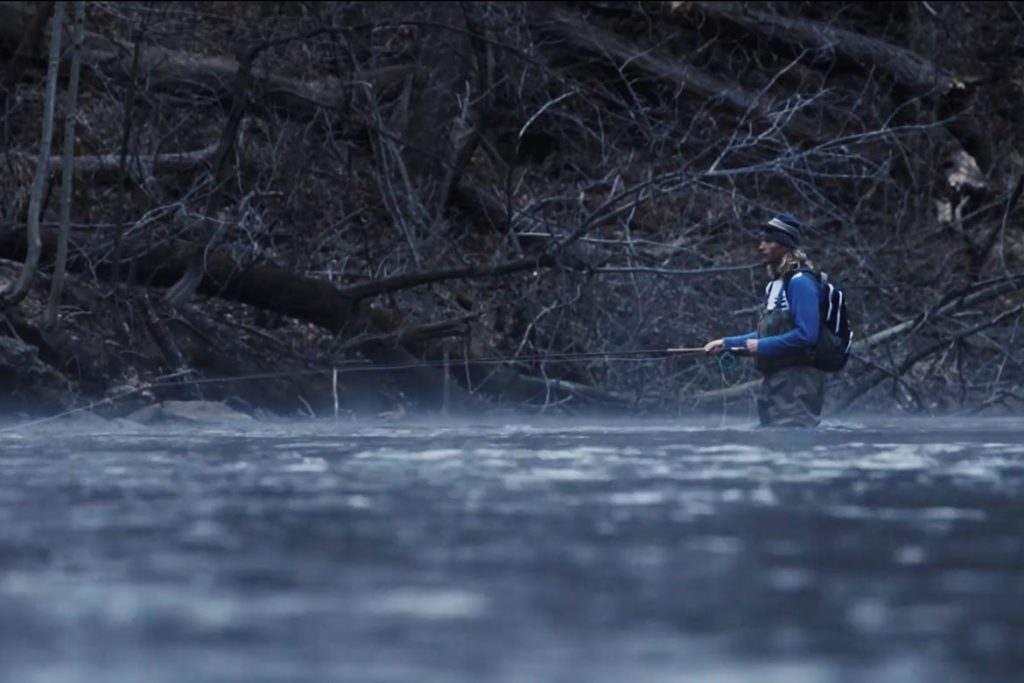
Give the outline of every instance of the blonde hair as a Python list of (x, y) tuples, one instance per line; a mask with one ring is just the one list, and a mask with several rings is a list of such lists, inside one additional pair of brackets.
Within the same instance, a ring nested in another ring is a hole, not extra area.
[(779, 278), (803, 268), (807, 269), (814, 270), (814, 266), (806, 254), (798, 249), (791, 249), (784, 254), (777, 265), (773, 264), (768, 264), (768, 269), (769, 275), (773, 278)]

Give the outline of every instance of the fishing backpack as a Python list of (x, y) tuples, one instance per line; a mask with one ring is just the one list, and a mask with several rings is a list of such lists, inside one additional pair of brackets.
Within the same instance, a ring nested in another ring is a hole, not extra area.
[[(819, 284), (819, 306), (820, 322), (818, 339), (814, 347), (807, 352), (809, 363), (814, 367), (825, 372), (837, 372), (843, 369), (847, 363), (852, 345), (853, 334), (848, 319), (845, 292), (829, 281), (827, 273), (821, 272), (801, 271), (816, 277)], [(788, 276), (785, 283), (787, 290), (791, 276)]]

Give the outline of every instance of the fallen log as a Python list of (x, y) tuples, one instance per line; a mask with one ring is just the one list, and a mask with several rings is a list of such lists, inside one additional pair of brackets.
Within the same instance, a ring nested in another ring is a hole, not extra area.
[[(441, 334), (451, 333), (453, 326), (466, 324), (473, 316), (442, 323), (411, 328), (394, 314), (368, 302), (369, 288), (391, 292), (388, 286), (373, 282), (339, 289), (330, 283), (305, 277), (269, 266), (240, 266), (229, 257), (209, 254), (199, 291), (207, 295), (238, 301), (308, 321), (335, 333), (352, 332), (357, 329), (368, 329), (372, 335), (355, 343), (352, 350), (358, 350), (380, 366), (403, 366), (387, 370), (399, 379), (410, 395), (429, 401), (439, 401), (444, 392), (448, 390), (454, 410), (480, 407), (480, 402), (474, 395), (473, 386), (445, 388), (444, 369), (426, 365), (403, 345)], [(628, 399), (591, 387), (555, 379), (530, 378), (510, 369), (489, 367), (485, 370), (496, 382), (495, 390), (486, 393), (508, 395), (524, 402), (536, 400), (548, 391), (562, 398), (573, 396), (590, 404), (623, 406), (629, 403)], [(186, 255), (162, 249), (148, 254), (139, 261), (137, 269), (140, 274), (148, 274), (147, 283), (167, 286), (185, 267)], [(521, 259), (505, 265), (515, 267), (467, 268), (460, 276), (496, 275), (536, 266), (535, 259)], [(471, 358), (466, 361), (471, 366), (483, 368)]]
[[(173, 152), (156, 155), (144, 155), (129, 157), (128, 168), (129, 175), (138, 178), (167, 173), (175, 173), (189, 171), (212, 161), (217, 150), (217, 142), (197, 150)], [(77, 156), (73, 162), (73, 173), (78, 176), (89, 175), (95, 180), (114, 180), (120, 169), (120, 153)], [(60, 155), (50, 155), (48, 173), (52, 174), (60, 169), (64, 158)]]
[[(307, 277), (272, 266), (239, 263), (229, 256), (210, 252), (207, 256), (198, 292), (205, 295), (246, 304), (309, 322), (335, 334), (354, 334), (364, 330), (370, 335), (351, 346), (350, 351), (358, 351), (393, 375), (409, 396), (428, 402), (438, 401), (446, 390), (443, 370), (424, 363), (401, 344), (450, 333), (454, 326), (465, 324), (472, 316), (439, 324), (412, 327), (389, 311), (373, 305), (367, 298), (374, 283), (340, 289), (328, 282)], [(136, 271), (139, 285), (170, 287), (187, 268), (188, 250), (164, 246), (136, 257)], [(538, 379), (525, 377), (508, 368), (496, 373), (490, 368), (496, 385), (489, 395), (506, 394), (524, 402), (538, 397)], [(542, 382), (544, 391), (553, 391), (560, 397), (572, 395), (593, 403), (622, 405), (626, 400), (591, 387), (564, 384), (561, 380), (550, 379)], [(0, 254), (17, 258), (24, 252), (24, 233), (19, 230), (0, 231)], [(481, 403), (471, 390), (448, 386), (454, 410), (480, 407)], [(511, 264), (516, 268), (463, 269), (462, 276), (495, 275), (535, 266), (537, 260), (521, 259)], [(43, 250), (52, 253), (56, 245), (55, 231), (44, 231)], [(113, 268), (109, 264), (99, 269), (101, 274)], [(387, 285), (380, 291), (391, 291)]]
[(836, 53), (868, 71), (873, 67), (882, 70), (904, 85), (917, 90), (946, 92), (954, 88), (966, 88), (969, 79), (958, 78), (927, 57), (889, 42), (798, 16), (784, 16), (756, 10), (744, 3), (732, 2), (694, 2), (694, 6), (706, 13), (723, 19), (749, 32), (777, 42)]
[[(309, 322), (334, 333), (353, 333), (359, 329), (379, 331), (373, 324), (382, 324), (387, 316), (379, 312), (370, 317), (369, 302), (360, 302), (341, 291), (328, 282), (305, 277), (273, 266), (240, 264), (229, 256), (213, 253), (207, 255), (198, 291), (205, 295), (246, 304)], [(139, 284), (168, 287), (176, 282), (188, 265), (188, 250), (163, 246), (136, 257), (136, 271)], [(411, 396), (441, 396), (443, 381), (438, 371), (428, 368), (412, 368), (395, 372), (395, 376)], [(402, 347), (391, 343), (372, 341), (357, 348), (372, 361), (384, 365), (413, 363), (418, 360)], [(25, 248), (23, 230), (0, 231), (0, 256), (22, 258)], [(46, 231), (43, 236), (43, 249), (52, 254), (56, 248), (55, 231)], [(472, 397), (456, 395), (455, 407), (477, 403)], [(98, 270), (101, 274), (108, 273), (112, 266), (108, 264)], [(394, 329), (401, 327), (401, 321), (393, 320)]]
[[(358, 88), (380, 94), (398, 84), (416, 68), (414, 64), (399, 64), (353, 73), (349, 79), (327, 78), (312, 82), (280, 76), (267, 68), (253, 68), (253, 90), (256, 97), (299, 113), (312, 114), (319, 108), (341, 108), (345, 106), (347, 90)], [(239, 66), (235, 60), (217, 56), (196, 54), (153, 45), (144, 45), (139, 49), (137, 72), (144, 76), (149, 90), (184, 90), (191, 93), (204, 89), (220, 98), (229, 98)], [(86, 31), (83, 53), (83, 64), (125, 78), (133, 77), (133, 43)], [(34, 3), (0, 2), (0, 38), (8, 42), (17, 41), (30, 29), (37, 15), (33, 7)]]
[(729, 2), (696, 2), (692, 4), (706, 14), (731, 22), (749, 32), (777, 42), (832, 52), (867, 70), (876, 67), (887, 73), (904, 85), (919, 91), (937, 91), (941, 93), (966, 87), (968, 79), (960, 78), (927, 58), (912, 51), (877, 38), (809, 19), (771, 14), (753, 9), (745, 3)]
[(531, 8), (543, 22), (539, 24), (542, 29), (556, 35), (567, 45), (610, 60), (618, 67), (634, 67), (655, 78), (669, 80), (681, 87), (684, 93), (688, 90), (702, 98), (720, 100), (737, 111), (757, 111), (760, 106), (755, 95), (704, 70), (660, 55), (658, 51), (647, 50), (612, 33), (589, 23), (580, 15), (557, 7), (553, 4), (538, 4)]
[[(616, 68), (641, 73), (648, 78), (672, 82), (682, 95), (692, 94), (703, 100), (720, 102), (738, 114), (750, 114), (764, 119), (771, 118), (772, 103), (770, 98), (746, 91), (743, 87), (720, 78), (702, 69), (661, 54), (658, 50), (644, 49), (585, 21), (580, 15), (558, 8), (553, 4), (538, 3), (530, 8), (543, 20), (541, 27), (557, 36), (567, 45), (613, 62)], [(804, 127), (796, 117), (781, 117), (781, 126), (804, 140), (815, 141), (819, 136)]]

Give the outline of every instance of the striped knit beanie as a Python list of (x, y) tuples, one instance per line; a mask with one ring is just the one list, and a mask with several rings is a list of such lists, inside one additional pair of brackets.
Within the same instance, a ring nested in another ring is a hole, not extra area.
[(799, 222), (793, 215), (782, 213), (776, 215), (762, 227), (762, 238), (767, 241), (773, 241), (793, 249), (799, 248), (801, 236), (801, 227)]

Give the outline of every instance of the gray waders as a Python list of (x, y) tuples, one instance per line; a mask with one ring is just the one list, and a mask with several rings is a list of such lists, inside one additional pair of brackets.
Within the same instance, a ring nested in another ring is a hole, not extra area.
[[(757, 398), (758, 410), (761, 426), (784, 427), (815, 427), (819, 424), (824, 398), (825, 376), (823, 372), (809, 365), (800, 364), (776, 365), (763, 361), (758, 356), (756, 366), (764, 375)], [(782, 334), (793, 328), (794, 324), (789, 309), (776, 309), (764, 312), (758, 325), (758, 338)]]

